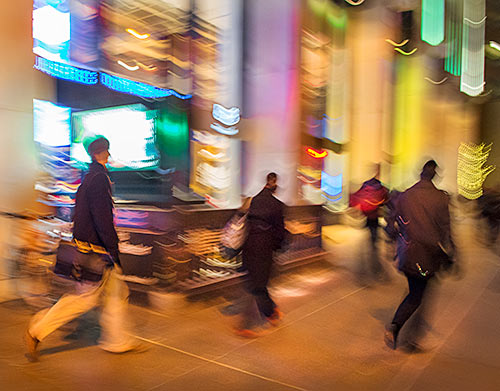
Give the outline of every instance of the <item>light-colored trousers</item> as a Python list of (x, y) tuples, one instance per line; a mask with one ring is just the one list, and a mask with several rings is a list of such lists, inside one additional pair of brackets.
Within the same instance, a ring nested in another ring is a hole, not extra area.
[(65, 295), (52, 307), (41, 311), (33, 317), (28, 330), (31, 336), (41, 341), (50, 334), (61, 326), (101, 304), (102, 310), (100, 321), (101, 329), (101, 337), (98, 344), (104, 350), (117, 353), (129, 350), (134, 347), (134, 340), (127, 331), (127, 314), (129, 290), (126, 284), (120, 277), (121, 269), (116, 266), (112, 269), (106, 270), (101, 281), (97, 283), (82, 283), (79, 287), (82, 293)]

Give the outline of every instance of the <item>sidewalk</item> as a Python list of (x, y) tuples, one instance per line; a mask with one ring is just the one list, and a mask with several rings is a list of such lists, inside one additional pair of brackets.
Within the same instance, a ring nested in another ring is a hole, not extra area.
[[(29, 363), (24, 356), (22, 336), (32, 311), (17, 302), (0, 303), (0, 387), (4, 390), (262, 390), (490, 390), (500, 390), (500, 259), (475, 241), (474, 221), (463, 219), (458, 227), (464, 275), (461, 280), (447, 278), (441, 284), (428, 344), (432, 349), (415, 355), (389, 350), (383, 343), (383, 330), (406, 291), (405, 280), (386, 263), (392, 280), (383, 284), (360, 283), (351, 270), (359, 271), (359, 259), (363, 257), (364, 231), (347, 227), (324, 227), (325, 248), (332, 252), (328, 263), (318, 263), (281, 276), (274, 282), (272, 293), (285, 314), (284, 323), (259, 339), (247, 340), (235, 336), (230, 332), (235, 318), (222, 315), (221, 311), (239, 294), (237, 289), (189, 300), (177, 295), (150, 295), (150, 307), (130, 306), (136, 336), (150, 346), (149, 350), (140, 354), (113, 355), (102, 351), (95, 345), (95, 328), (74, 341), (66, 339), (76, 325), (71, 324), (48, 337), (41, 345), (41, 362)], [(87, 323), (96, 324), (90, 315)]]

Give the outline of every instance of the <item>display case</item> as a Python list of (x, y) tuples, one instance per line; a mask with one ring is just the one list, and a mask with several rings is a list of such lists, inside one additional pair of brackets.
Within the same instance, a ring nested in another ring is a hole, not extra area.
[[(116, 213), (116, 222), (121, 240), (120, 245), (121, 257), (124, 274), (142, 279), (142, 282), (152, 281), (157, 288), (190, 293), (199, 293), (237, 283), (246, 275), (241, 263), (241, 254), (229, 260), (221, 249), (220, 240), (223, 227), (237, 210), (231, 209), (217, 209), (205, 204), (199, 205), (178, 205), (169, 209), (135, 206), (119, 206)], [(285, 207), (285, 225), (290, 234), (290, 238), (284, 249), (276, 254), (275, 267), (278, 272), (320, 259), (326, 254), (322, 248), (321, 236), (322, 206), (305, 204)]]

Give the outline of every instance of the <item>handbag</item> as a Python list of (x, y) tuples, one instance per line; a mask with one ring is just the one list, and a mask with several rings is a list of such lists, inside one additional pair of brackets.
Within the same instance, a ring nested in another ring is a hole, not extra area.
[(221, 237), (221, 243), (224, 247), (235, 250), (240, 250), (243, 246), (247, 237), (248, 233), (247, 220), (247, 213), (241, 215), (241, 213), (237, 213), (228, 221), (223, 229)]
[(102, 252), (96, 252), (92, 250), (83, 250), (76, 244), (72, 242), (67, 242), (61, 241), (57, 250), (56, 261), (53, 272), (61, 277), (71, 278), (81, 282), (82, 280), (96, 282), (100, 281), (106, 269), (113, 266), (112, 260), (108, 253)]
[(425, 245), (416, 241), (411, 241), (399, 240), (398, 243), (399, 270), (412, 275), (425, 278), (430, 277), (440, 270), (442, 267), (446, 269), (450, 265), (454, 263), (451, 256), (439, 245), (433, 246)]

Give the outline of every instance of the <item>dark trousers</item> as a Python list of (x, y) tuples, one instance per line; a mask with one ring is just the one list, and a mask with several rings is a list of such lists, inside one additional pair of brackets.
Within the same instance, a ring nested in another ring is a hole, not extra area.
[(392, 322), (396, 327), (398, 332), (402, 328), (406, 321), (408, 320), (421, 304), (425, 294), (428, 283), (428, 278), (418, 277), (413, 276), (406, 274), (408, 282), (409, 288), (409, 293), (402, 302), (399, 306), (395, 314)]
[(266, 287), (262, 287), (264, 288), (255, 289), (250, 292), (254, 297), (258, 308), (260, 313), (267, 317), (272, 315), (276, 307), (275, 302), (271, 298)]
[(378, 238), (378, 229), (379, 225), (378, 221), (378, 217), (374, 218), (370, 218), (368, 217), (366, 221), (366, 226), (369, 228), (371, 237), (371, 243), (373, 247), (375, 246)]

